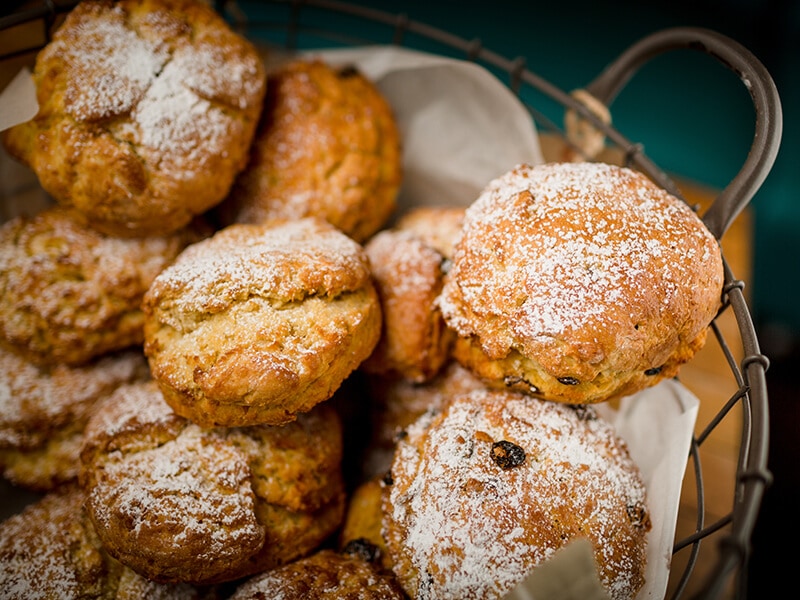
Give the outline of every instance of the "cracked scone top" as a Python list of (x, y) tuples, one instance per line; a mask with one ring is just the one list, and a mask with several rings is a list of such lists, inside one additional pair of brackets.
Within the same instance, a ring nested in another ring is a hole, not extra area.
[(195, 0), (87, 0), (77, 5), (38, 55), (33, 73), (40, 109), (34, 118), (9, 130), (4, 139), (10, 154), (33, 169), (45, 190), (61, 204), (76, 208), (87, 216), (94, 227), (115, 235), (160, 234), (175, 230), (222, 200), (245, 163), (260, 113), (267, 79), (262, 60), (254, 46), (236, 32), (206, 3)]
[(230, 225), (212, 237), (187, 248), (170, 267), (161, 272), (145, 295), (145, 354), (168, 403), (180, 414), (204, 426), (236, 426), (286, 423), (330, 397), (373, 350), (381, 334), (381, 309), (364, 248), (328, 223), (315, 217), (291, 221)]
[(598, 163), (553, 163), (536, 166), (521, 165), (492, 181), (466, 212), (463, 228), (439, 302), (446, 322), (460, 334), (454, 352), (457, 359), (495, 387), (509, 387), (550, 400), (577, 403), (593, 403), (628, 395), (677, 374), (679, 368), (704, 345), (709, 325), (721, 305), (723, 266), (718, 242), (687, 204), (658, 187), (642, 174), (626, 168)]
[(88, 423), (81, 451), (82, 468), (79, 481), (87, 496), (86, 509), (104, 546), (113, 557), (146, 577), (161, 582), (186, 582), (203, 585), (234, 580), (289, 562), (312, 551), (338, 527), (345, 511), (345, 493), (341, 466), (343, 447), (341, 423), (333, 407), (323, 405), (286, 425), (204, 429), (175, 414), (165, 402), (154, 381), (121, 386), (99, 408)]

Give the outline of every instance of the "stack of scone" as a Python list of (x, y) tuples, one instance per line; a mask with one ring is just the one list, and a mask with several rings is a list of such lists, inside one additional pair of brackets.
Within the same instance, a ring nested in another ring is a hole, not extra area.
[(645, 485), (625, 443), (591, 405), (631, 395), (674, 374), (701, 346), (720, 303), (723, 274), (718, 243), (689, 208), (632, 170), (598, 163), (519, 165), (496, 178), (470, 207), (421, 207), (395, 215), (403, 171), (400, 133), (388, 100), (359, 71), (300, 57), (267, 69), (263, 56), (203, 2), (191, 0), (85, 0), (72, 11), (37, 58), (34, 74), (41, 109), (35, 118), (4, 133), (8, 153), (30, 167), (55, 202), (36, 216), (15, 218), (0, 227), (0, 360), (5, 368), (0, 393), (0, 469), (10, 483), (42, 493), (42, 500), (0, 524), (0, 586), (9, 597), (166, 598), (501, 598), (533, 569), (578, 536), (592, 542), (599, 580), (611, 599), (633, 598), (643, 588), (650, 516)]

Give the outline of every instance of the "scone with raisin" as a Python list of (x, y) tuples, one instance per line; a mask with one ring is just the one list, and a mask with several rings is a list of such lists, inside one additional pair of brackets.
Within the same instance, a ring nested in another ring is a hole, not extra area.
[(494, 387), (513, 389), (545, 399), (570, 403), (591, 403), (619, 399), (671, 377), (704, 345), (710, 324), (721, 307), (724, 275), (720, 244), (689, 205), (657, 186), (639, 171), (602, 163), (550, 163), (535, 166), (520, 165), (492, 181), (468, 209), (439, 302), (446, 323), (460, 334), (454, 345), (454, 357)]
[(617, 435), (612, 425), (598, 416), (592, 406), (581, 407), (541, 400), (516, 392), (485, 389), (453, 396), (440, 413), (427, 413), (406, 429), (407, 435), (399, 440), (390, 476), (385, 477), (382, 497), (383, 533), (394, 570), (410, 598), (502, 598), (526, 578), (530, 571), (572, 540), (585, 537), (591, 544), (600, 582), (613, 600), (631, 600), (644, 585), (648, 531), (651, 527), (645, 485), (624, 441)]

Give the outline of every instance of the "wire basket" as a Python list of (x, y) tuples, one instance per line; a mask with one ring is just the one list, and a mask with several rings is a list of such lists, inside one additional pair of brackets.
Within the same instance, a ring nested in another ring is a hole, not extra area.
[[(738, 43), (716, 32), (698, 28), (671, 28), (651, 34), (628, 48), (583, 89), (584, 95), (564, 92), (527, 69), (524, 57), (508, 59), (483, 46), (478, 40), (467, 40), (401, 15), (345, 3), (321, 0), (279, 0), (247, 3), (221, 0), (214, 6), (236, 29), (254, 39), (290, 51), (307, 48), (389, 44), (438, 53), (475, 62), (496, 74), (525, 105), (539, 130), (554, 133), (573, 152), (583, 155), (584, 160), (596, 159), (577, 142), (568, 127), (556, 124), (525, 100), (531, 90), (551, 100), (602, 136), (604, 148), (614, 150), (624, 164), (643, 172), (672, 194), (684, 198), (678, 186), (644, 153), (642, 145), (628, 140), (602, 116), (637, 70), (656, 56), (678, 49), (689, 49), (712, 56), (720, 65), (733, 71), (748, 90), (755, 109), (755, 132), (750, 151), (740, 171), (717, 196), (701, 218), (719, 240), (762, 185), (777, 155), (782, 129), (782, 115), (779, 97), (771, 76), (758, 59)], [(751, 538), (765, 490), (772, 479), (767, 467), (769, 426), (766, 382), (767, 358), (761, 354), (743, 288), (726, 261), (723, 306), (711, 326), (710, 343), (717, 343), (725, 357), (737, 390), (701, 429), (691, 442), (689, 462), (695, 475), (697, 516), (694, 533), (674, 542), (673, 555), (687, 553), (684, 570), (671, 573), (672, 598), (684, 597), (691, 579), (695, 598), (719, 598), (732, 587), (740, 598), (746, 596), (747, 570)], [(728, 514), (712, 523), (706, 523), (706, 498), (700, 449), (711, 433), (735, 408), (742, 413), (742, 425), (733, 501)], [(25, 60), (45, 44), (60, 18), (77, 3), (48, 0), (0, 18), (0, 31), (40, 22), (41, 39), (23, 48), (2, 49), (0, 61)], [(718, 546), (714, 567), (697, 582), (696, 566), (701, 549), (712, 535)], [(721, 317), (733, 314), (735, 339), (719, 325)], [(733, 347), (740, 349), (741, 359), (737, 361)]]

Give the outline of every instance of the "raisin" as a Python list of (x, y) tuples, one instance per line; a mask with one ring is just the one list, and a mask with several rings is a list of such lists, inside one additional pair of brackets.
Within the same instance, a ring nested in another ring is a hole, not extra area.
[(360, 558), (367, 562), (373, 563), (380, 557), (380, 551), (378, 547), (365, 538), (358, 538), (349, 541), (344, 547), (341, 552), (344, 555)]
[(524, 463), (526, 457), (525, 452), (522, 448), (515, 444), (505, 440), (493, 443), (491, 450), (491, 457), (498, 466), (505, 470), (518, 466)]
[(645, 371), (645, 375), (649, 376), (653, 376), (658, 374), (662, 371), (663, 367), (664, 366), (660, 366), (658, 367), (650, 368)]
[(393, 485), (393, 479), (391, 471), (387, 471), (384, 475), (382, 479), (382, 483), (387, 486), (389, 486)]
[(561, 377), (557, 378), (558, 381), (563, 384), (572, 386), (580, 384), (580, 380), (577, 379), (573, 377), (567, 376), (565, 377)]

